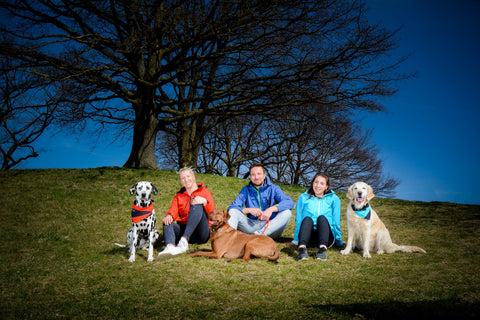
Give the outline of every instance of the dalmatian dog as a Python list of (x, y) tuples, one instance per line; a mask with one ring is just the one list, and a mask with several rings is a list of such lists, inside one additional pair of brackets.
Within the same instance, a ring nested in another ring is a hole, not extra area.
[(156, 228), (156, 220), (155, 211), (153, 207), (153, 199), (151, 198), (152, 194), (157, 196), (158, 190), (151, 182), (143, 181), (138, 182), (130, 188), (130, 195), (136, 195), (136, 198), (132, 206), (132, 222), (133, 226), (127, 234), (127, 242), (130, 252), (129, 262), (134, 262), (136, 250), (148, 248), (148, 257), (147, 261), (153, 261), (153, 246), (155, 241), (159, 238), (159, 234)]

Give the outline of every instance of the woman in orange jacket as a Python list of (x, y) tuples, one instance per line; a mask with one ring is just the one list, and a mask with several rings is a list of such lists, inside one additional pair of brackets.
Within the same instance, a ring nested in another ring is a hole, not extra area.
[(179, 172), (180, 181), (183, 186), (177, 193), (174, 198), (170, 207), (163, 220), (163, 231), (166, 247), (159, 255), (175, 255), (183, 253), (188, 250), (188, 243), (205, 243), (209, 240), (210, 234), (208, 215), (213, 210), (215, 206), (212, 195), (203, 183), (196, 184), (195, 174), (191, 168), (181, 168)]

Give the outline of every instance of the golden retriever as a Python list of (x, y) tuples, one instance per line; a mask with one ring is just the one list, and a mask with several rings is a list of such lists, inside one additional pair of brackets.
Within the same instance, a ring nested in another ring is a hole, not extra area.
[(347, 196), (350, 200), (347, 209), (347, 215), (348, 237), (347, 244), (344, 250), (340, 251), (343, 255), (351, 253), (355, 248), (363, 250), (363, 257), (367, 258), (371, 258), (370, 252), (374, 252), (378, 254), (388, 253), (392, 253), (396, 251), (426, 253), (424, 249), (414, 246), (402, 246), (394, 244), (391, 239), (390, 234), (384, 224), (380, 219), (375, 211), (368, 203), (374, 196), (371, 186), (363, 182), (357, 182), (348, 188)]
[(271, 261), (276, 261), (279, 257), (279, 252), (278, 247), (274, 240), (268, 236), (247, 234), (237, 230), (228, 225), (228, 220), (230, 216), (226, 210), (214, 209), (209, 215), (210, 224), (212, 233), (211, 238), (212, 251), (199, 251), (191, 253), (190, 256), (195, 257), (201, 256), (219, 259), (223, 257), (230, 259), (241, 259), (248, 262), (251, 256), (259, 257), (264, 257)]

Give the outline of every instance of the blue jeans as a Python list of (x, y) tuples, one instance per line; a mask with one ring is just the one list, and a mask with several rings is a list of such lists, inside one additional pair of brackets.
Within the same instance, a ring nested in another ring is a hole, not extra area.
[(177, 244), (182, 236), (186, 238), (189, 243), (196, 243), (201, 244), (205, 243), (209, 240), (210, 236), (210, 231), (208, 223), (208, 219), (205, 211), (203, 205), (191, 205), (187, 223), (186, 225), (183, 224), (181, 225), (174, 222), (169, 225), (163, 225), (163, 232), (166, 245), (171, 244)]
[(274, 218), (270, 220), (268, 226), (266, 226), (267, 221), (263, 220), (254, 220), (249, 218), (238, 209), (230, 209), (229, 213), (230, 217), (228, 222), (230, 226), (243, 232), (250, 234), (263, 234), (272, 238), (276, 239), (280, 237), (287, 226), (289, 222), (292, 215), (291, 210), (286, 210), (276, 213), (278, 214)]

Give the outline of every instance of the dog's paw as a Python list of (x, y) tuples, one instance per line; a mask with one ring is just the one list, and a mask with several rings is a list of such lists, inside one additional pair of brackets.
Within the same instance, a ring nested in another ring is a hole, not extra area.
[(148, 257), (147, 261), (150, 262), (154, 261), (154, 260), (153, 256), (149, 257)]
[(339, 252), (343, 255), (346, 255), (350, 253), (350, 250), (344, 249)]
[(132, 256), (127, 260), (132, 263), (135, 262), (135, 256)]
[(364, 258), (371, 258), (371, 256), (369, 252), (364, 252), (363, 255)]

